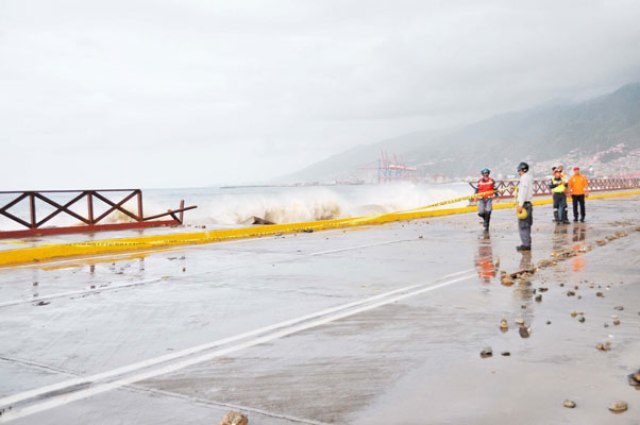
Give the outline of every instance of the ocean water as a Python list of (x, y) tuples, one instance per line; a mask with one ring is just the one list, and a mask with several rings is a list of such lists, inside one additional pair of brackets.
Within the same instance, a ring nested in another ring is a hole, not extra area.
[[(181, 199), (185, 200), (185, 206), (198, 205), (197, 209), (185, 211), (185, 225), (213, 228), (237, 227), (250, 224), (255, 216), (277, 223), (286, 223), (360, 216), (372, 216), (390, 212), (407, 210), (471, 194), (471, 189), (467, 183), (419, 184), (408, 182), (397, 182), (388, 184), (372, 185), (297, 186), (260, 186), (163, 189), (143, 189), (144, 216), (159, 214), (178, 207)], [(67, 226), (81, 224), (79, 220), (67, 214), (58, 214), (42, 227)], [(6, 211), (29, 222), (29, 205), (25, 199)], [(41, 201), (36, 201), (37, 221), (42, 219), (55, 211), (53, 207)], [(5, 217), (0, 215), (0, 230), (24, 229), (25, 227)], [(113, 212), (100, 223), (111, 223), (131, 221), (127, 216), (119, 212)], [(78, 194), (50, 193), (48, 197), (63, 205)], [(73, 205), (70, 209), (81, 215), (86, 215), (86, 200)], [(94, 211), (95, 217), (107, 210), (108, 205), (95, 200)], [(0, 204), (5, 205), (16, 198), (16, 194), (0, 194)], [(115, 202), (121, 199), (126, 193), (112, 193), (108, 198)], [(137, 212), (137, 201), (131, 200), (124, 207)], [(467, 205), (464, 201), (454, 205)]]

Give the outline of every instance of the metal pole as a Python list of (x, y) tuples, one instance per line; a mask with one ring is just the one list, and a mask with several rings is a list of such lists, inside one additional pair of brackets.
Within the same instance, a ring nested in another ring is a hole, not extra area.
[(90, 225), (94, 225), (94, 221), (93, 200), (93, 192), (88, 190), (87, 195), (87, 200), (88, 218)]
[(29, 200), (30, 214), (30, 218), (31, 228), (34, 229), (36, 228), (36, 223), (37, 223), (36, 219), (35, 202), (35, 195), (33, 192), (29, 192)]
[(138, 221), (143, 221), (144, 217), (143, 216), (143, 208), (142, 191), (140, 190), (137, 191), (138, 212)]

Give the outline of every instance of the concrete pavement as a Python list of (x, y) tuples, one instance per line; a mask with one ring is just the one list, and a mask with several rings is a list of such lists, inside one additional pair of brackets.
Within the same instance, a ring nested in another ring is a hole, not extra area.
[[(178, 248), (152, 253), (119, 255), (0, 269), (0, 286), (0, 422), (19, 424), (213, 424), (231, 407), (249, 414), (251, 424), (493, 424), (497, 423), (546, 424), (636, 424), (640, 414), (640, 393), (629, 386), (625, 376), (638, 368), (640, 317), (640, 220), (637, 214), (640, 197), (588, 202), (587, 223), (555, 226), (549, 206), (534, 209), (533, 253), (521, 255), (513, 248), (519, 244), (513, 210), (494, 211), (490, 236), (485, 238), (475, 215), (443, 217), (362, 228), (300, 234)], [(491, 263), (510, 273), (537, 265), (557, 253), (578, 253), (539, 270), (528, 280), (504, 287)], [(615, 416), (606, 406), (619, 399), (629, 402), (629, 411)], [(515, 320), (523, 319), (532, 332), (528, 338), (520, 337)], [(610, 340), (612, 351), (598, 352), (596, 343)], [(493, 357), (483, 359), (478, 355), (485, 346), (493, 347)], [(565, 398), (577, 401), (575, 410), (562, 407)], [(511, 325), (505, 334), (498, 329), (502, 317)], [(583, 324), (570, 315), (571, 310), (583, 313)], [(622, 322), (614, 326), (612, 315)]]

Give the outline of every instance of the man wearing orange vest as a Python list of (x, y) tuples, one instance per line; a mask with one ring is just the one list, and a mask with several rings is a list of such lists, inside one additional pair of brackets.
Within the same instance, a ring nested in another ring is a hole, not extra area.
[(578, 221), (578, 206), (580, 206), (580, 221), (585, 222), (585, 197), (588, 196), (588, 182), (585, 176), (580, 173), (580, 168), (577, 166), (573, 168), (574, 173), (569, 180), (568, 183), (569, 190), (572, 197), (573, 210), (574, 222)]
[(478, 200), (478, 214), (483, 220), (483, 224), (485, 232), (488, 232), (492, 208), (492, 201), (497, 194), (495, 182), (490, 176), (490, 171), (487, 167), (481, 170), (482, 177), (478, 181), (476, 186), (471, 185), (475, 190), (475, 194), (482, 194)]

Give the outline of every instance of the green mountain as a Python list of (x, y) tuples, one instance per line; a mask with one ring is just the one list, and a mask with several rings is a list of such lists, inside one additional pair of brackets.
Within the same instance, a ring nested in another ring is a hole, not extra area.
[(349, 179), (366, 174), (362, 171), (376, 167), (381, 150), (392, 153), (402, 158), (405, 165), (417, 167), (419, 175), (443, 174), (449, 177), (475, 176), (482, 167), (489, 167), (496, 173), (514, 174), (515, 165), (523, 159), (539, 166), (542, 173), (550, 163), (562, 163), (565, 158), (579, 159), (583, 163), (596, 160), (601, 161), (613, 160), (640, 149), (640, 82), (623, 86), (612, 93), (579, 103), (561, 105), (543, 106), (529, 110), (505, 114), (445, 132), (417, 132), (363, 146), (357, 147), (312, 165), (289, 177), (302, 182)]

